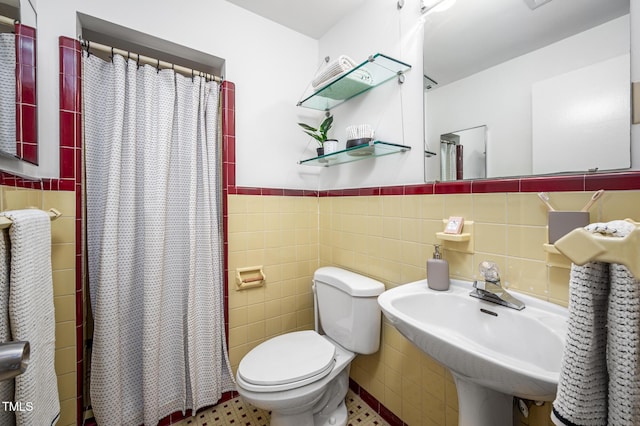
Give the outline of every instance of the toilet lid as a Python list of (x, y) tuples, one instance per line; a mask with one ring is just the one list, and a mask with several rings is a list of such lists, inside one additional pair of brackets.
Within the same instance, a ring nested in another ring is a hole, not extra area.
[(314, 331), (300, 331), (285, 334), (270, 339), (262, 343), (253, 349), (241, 360), (238, 370), (238, 374), (242, 379), (251, 384), (267, 386), (280, 385), (300, 381), (319, 374), (323, 377), (330, 372), (334, 361), (335, 349), (334, 345)]

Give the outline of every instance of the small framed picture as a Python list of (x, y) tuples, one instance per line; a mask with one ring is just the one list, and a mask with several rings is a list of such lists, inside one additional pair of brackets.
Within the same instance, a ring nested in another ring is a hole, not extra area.
[(452, 217), (454, 216), (450, 217), (446, 226), (444, 230), (444, 233), (451, 234), (461, 234), (464, 222), (464, 221), (463, 217)]

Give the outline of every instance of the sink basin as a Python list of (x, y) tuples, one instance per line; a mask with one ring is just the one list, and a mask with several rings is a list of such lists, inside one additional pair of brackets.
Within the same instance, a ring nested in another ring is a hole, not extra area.
[[(472, 289), (472, 282), (452, 280), (448, 291), (429, 290), (426, 279), (391, 289), (379, 296), (378, 301), (385, 316), (395, 328), (421, 350), (451, 370), (457, 385), (460, 410), (459, 414), (460, 424), (465, 424), (463, 413), (471, 417), (468, 424), (482, 425), (479, 419), (486, 418), (485, 424), (500, 424), (511, 416), (512, 396), (535, 400), (550, 401), (555, 398), (566, 331), (568, 314), (565, 308), (510, 290), (513, 295), (526, 304), (525, 309), (519, 311), (468, 296)], [(502, 418), (495, 418), (500, 410), (507, 411)], [(495, 398), (497, 405), (487, 404)], [(478, 409), (488, 412), (484, 414), (478, 413)]]

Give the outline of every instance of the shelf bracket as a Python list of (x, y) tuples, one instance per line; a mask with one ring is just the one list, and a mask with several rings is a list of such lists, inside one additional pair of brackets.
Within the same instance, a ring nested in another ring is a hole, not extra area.
[(400, 70), (397, 75), (398, 84), (403, 84), (405, 81), (405, 77), (404, 75)]

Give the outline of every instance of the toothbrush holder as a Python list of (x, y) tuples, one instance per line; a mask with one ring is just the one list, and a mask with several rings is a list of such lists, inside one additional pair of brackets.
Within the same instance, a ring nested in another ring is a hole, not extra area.
[(548, 239), (550, 244), (554, 244), (558, 240), (568, 233), (577, 228), (587, 226), (590, 222), (589, 212), (575, 211), (548, 211)]
[(368, 124), (362, 124), (360, 125), (352, 125), (347, 127), (346, 130), (347, 137), (346, 148), (349, 148), (365, 144), (368, 145), (373, 138), (374, 132), (372, 127)]

